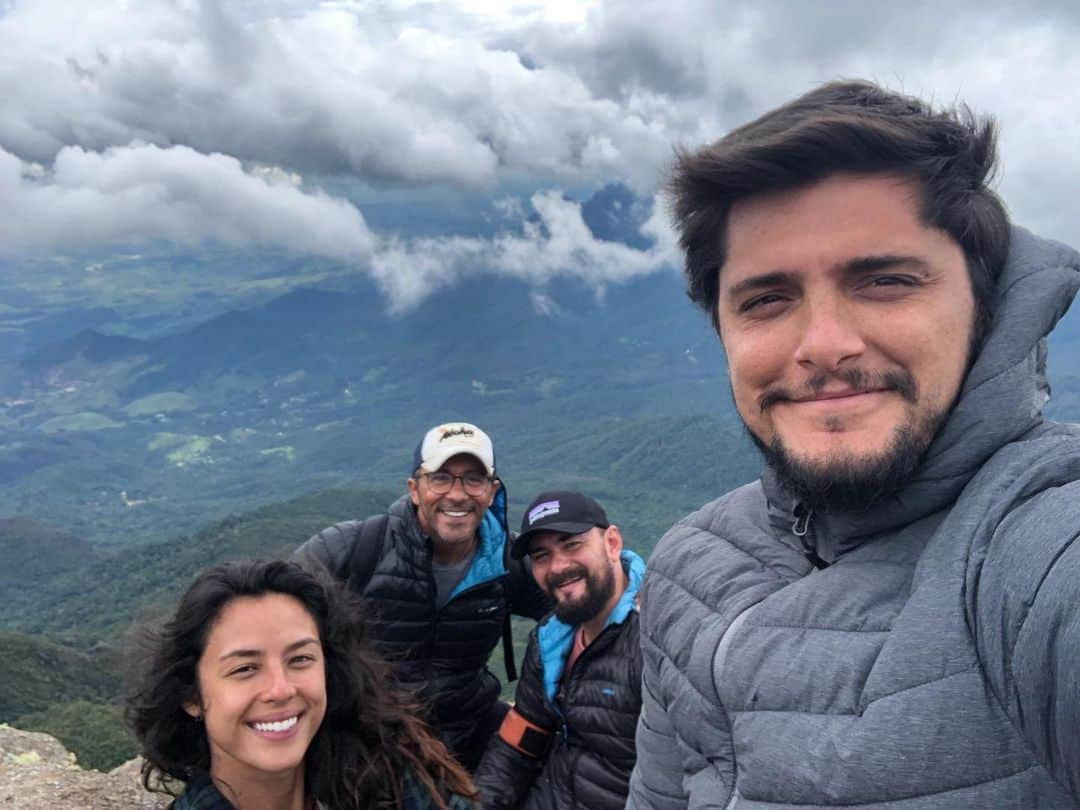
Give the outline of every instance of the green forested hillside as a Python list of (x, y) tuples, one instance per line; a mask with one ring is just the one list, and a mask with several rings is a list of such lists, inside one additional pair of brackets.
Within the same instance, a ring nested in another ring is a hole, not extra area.
[(5, 630), (0, 632), (0, 693), (0, 722), (9, 722), (28, 713), (44, 711), (54, 704), (79, 700), (106, 702), (116, 698), (121, 692), (120, 678), (113, 659), (107, 653), (91, 654), (75, 651), (43, 639)]
[(334, 521), (383, 509), (398, 493), (374, 490), (350, 491), (333, 490), (264, 507), (242, 516), (231, 516), (190, 535), (180, 535), (168, 541), (121, 550), (17, 592), (0, 605), (0, 625), (85, 648), (120, 635), (139, 613), (170, 601), (202, 568), (225, 559), (287, 553), (317, 530)]
[(47, 525), (31, 517), (18, 516), (0, 520), (0, 602), (17, 599), (19, 594), (36, 588), (55, 577), (84, 568), (98, 558), (97, 553), (87, 541), (61, 528)]
[(54, 736), (70, 751), (76, 754), (77, 762), (81, 767), (106, 771), (136, 756), (137, 748), (135, 741), (123, 724), (123, 708), (118, 704), (78, 700), (67, 703), (56, 704), (43, 711), (27, 714), (15, 720), (12, 724), (24, 730), (43, 732)]

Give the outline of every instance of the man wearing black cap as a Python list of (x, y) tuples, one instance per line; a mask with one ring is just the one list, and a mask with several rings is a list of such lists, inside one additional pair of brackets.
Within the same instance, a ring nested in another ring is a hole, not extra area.
[(493, 444), (485, 432), (471, 423), (455, 422), (430, 428), (416, 448), (407, 481), (408, 491), (383, 514), (360, 521), (346, 521), (324, 529), (297, 550), (295, 558), (317, 563), (364, 597), (369, 637), (394, 664), (398, 685), (416, 694), (431, 709), (428, 719), (462, 764), (474, 769), (507, 707), (498, 700), (501, 684), (485, 665), (501, 636), (504, 640), (508, 674), (514, 678), (509, 632), (509, 613), (539, 619), (551, 606), (529, 573), (526, 562), (507, 555), (506, 492), (496, 474)]
[(506, 714), (498, 734), (492, 738), (476, 775), (483, 808), (583, 808), (597, 810), (624, 807), (635, 756), (635, 731), (641, 703), (641, 665), (636, 598), (645, 563), (633, 552), (623, 548), (620, 534), (595, 499), (577, 492), (553, 491), (538, 495), (527, 509), (511, 553), (514, 558), (530, 557), (534, 579), (554, 601), (554, 612), (531, 632), (513, 708)]

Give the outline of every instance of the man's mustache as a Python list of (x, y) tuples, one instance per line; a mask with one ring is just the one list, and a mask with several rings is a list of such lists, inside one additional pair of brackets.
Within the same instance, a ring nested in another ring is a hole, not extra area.
[(779, 402), (801, 400), (816, 396), (822, 392), (830, 381), (841, 381), (854, 390), (893, 390), (900, 394), (903, 399), (913, 404), (918, 400), (917, 386), (913, 376), (907, 370), (897, 369), (879, 373), (869, 373), (857, 367), (853, 367), (832, 373), (815, 375), (797, 390), (778, 386), (767, 389), (759, 398), (759, 409), (762, 414), (770, 407)]
[(552, 591), (559, 586), (575, 579), (581, 578), (588, 579), (588, 572), (586, 568), (580, 564), (557, 575), (549, 575), (545, 580), (545, 585), (548, 590)]

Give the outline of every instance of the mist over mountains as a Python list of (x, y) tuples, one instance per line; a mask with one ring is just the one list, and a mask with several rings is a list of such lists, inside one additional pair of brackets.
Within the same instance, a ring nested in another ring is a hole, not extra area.
[[(0, 322), (21, 352), (0, 362), (0, 515), (32, 515), (108, 547), (165, 538), (228, 513), (327, 487), (362, 482), (400, 487), (416, 437), (426, 426), (451, 418), (476, 420), (493, 434), (511, 495), (553, 482), (606, 484), (624, 480), (645, 491), (655, 484), (700, 497), (718, 490), (731, 469), (752, 478), (757, 462), (750, 457), (719, 475), (694, 447), (747, 450), (727, 395), (721, 351), (704, 315), (686, 301), (678, 274), (673, 270), (605, 286), (570, 277), (534, 282), (483, 274), (437, 291), (410, 310), (394, 314), (372, 280), (360, 275), (347, 284), (298, 286), (251, 306), (237, 306), (194, 322), (188, 309), (148, 330), (144, 312), (169, 300), (166, 290), (143, 307), (86, 306), (44, 312), (25, 305)], [(602, 188), (582, 204), (582, 218), (598, 240), (644, 247), (641, 227), (652, 207), (618, 185)], [(249, 291), (222, 267), (222, 292), (244, 302)]]
[[(689, 303), (674, 269), (615, 284), (589, 284), (579, 278), (557, 278), (542, 283), (482, 274), (435, 292), (409, 311), (391, 313), (374, 282), (360, 275), (348, 285), (301, 285), (251, 306), (237, 306), (198, 320), (188, 308), (151, 330), (139, 309), (89, 306), (37, 314), (31, 306), (15, 307), (0, 323), (25, 350), (0, 362), (0, 515), (32, 515), (108, 548), (163, 539), (231, 513), (328, 487), (362, 484), (400, 487), (412, 448), (424, 427), (452, 417), (477, 421), (493, 434), (512, 498), (553, 483), (615, 489), (630, 497), (664, 497), (670, 491), (699, 502), (755, 476), (759, 463), (733, 413), (721, 350), (705, 316)], [(582, 216), (597, 239), (645, 247), (641, 230), (651, 207), (620, 185), (602, 188), (582, 204)], [(1080, 315), (1070, 314), (1051, 337), (1050, 367), (1054, 393), (1047, 414), (1068, 419), (1080, 414)], [(222, 268), (222, 295), (234, 289), (227, 268)]]

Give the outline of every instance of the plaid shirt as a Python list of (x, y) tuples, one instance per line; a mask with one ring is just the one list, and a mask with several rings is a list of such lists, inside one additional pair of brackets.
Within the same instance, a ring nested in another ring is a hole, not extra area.
[(183, 794), (171, 804), (169, 810), (234, 810), (234, 806), (221, 794), (213, 784), (208, 775), (199, 775), (187, 783)]
[[(170, 805), (170, 810), (235, 810), (234, 806), (219, 792), (207, 775), (200, 775), (187, 783), (184, 793)], [(434, 806), (429, 796), (411, 770), (406, 772), (404, 780), (403, 810), (429, 810)], [(447, 805), (449, 810), (472, 810), (475, 806), (471, 801), (456, 794), (452, 794)], [(323, 804), (317, 805), (322, 810)]]

